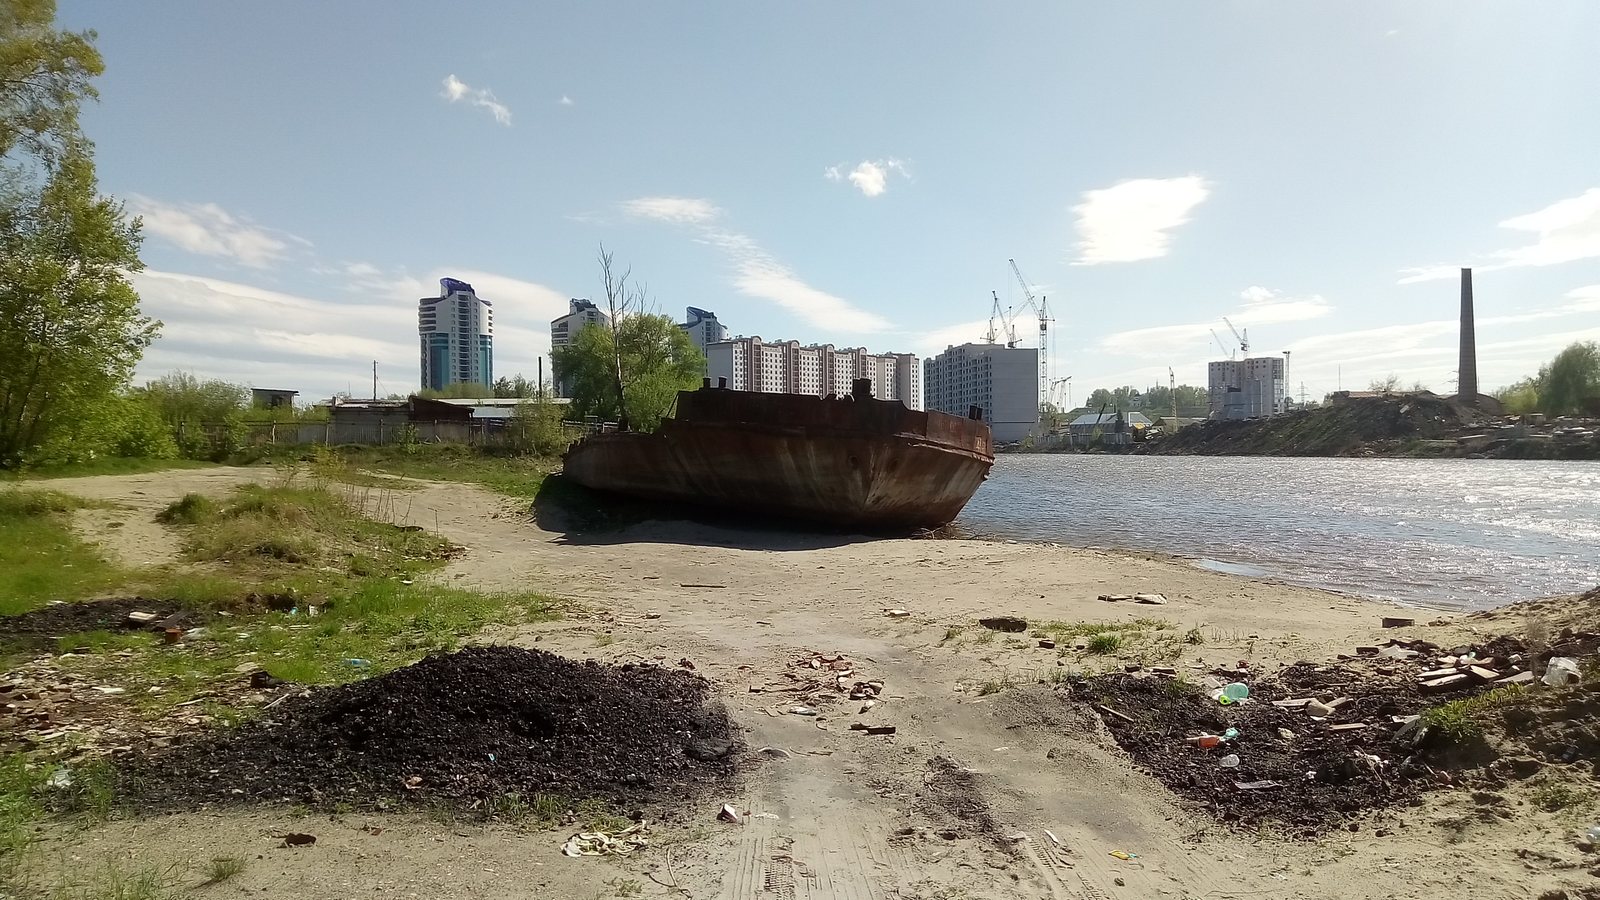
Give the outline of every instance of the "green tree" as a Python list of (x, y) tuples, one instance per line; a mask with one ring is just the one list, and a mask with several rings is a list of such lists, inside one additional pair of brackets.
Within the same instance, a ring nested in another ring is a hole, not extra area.
[(55, 31), (53, 0), (8, 0), (0, 5), (0, 465), (13, 465), (67, 434), (66, 423), (87, 421), (90, 410), (106, 405), (126, 381), (160, 325), (142, 315), (126, 273), (141, 270), (139, 222), (129, 220), (120, 204), (98, 194), (90, 144), (77, 128), (80, 103), (96, 96), (89, 81), (104, 69), (89, 32), (71, 33)]
[(1600, 403), (1600, 346), (1591, 341), (1575, 343), (1567, 347), (1542, 368), (1538, 377), (1540, 406), (1545, 412), (1556, 415), (1587, 413), (1595, 403)]
[(175, 371), (132, 391), (133, 396), (142, 400), (156, 411), (162, 420), (171, 426), (206, 423), (220, 423), (236, 418), (248, 408), (251, 396), (250, 389), (244, 386), (216, 379), (201, 380), (191, 372)]
[(90, 81), (103, 72), (103, 61), (93, 45), (94, 32), (64, 32), (54, 29), (55, 0), (6, 0), (0, 4), (0, 158), (11, 158), (14, 151), (33, 156), (50, 165), (67, 154), (82, 149), (77, 116), (82, 101), (98, 97)]
[(670, 317), (652, 314), (633, 314), (624, 316), (615, 328), (588, 327), (577, 330), (568, 346), (555, 348), (552, 355), (553, 366), (571, 387), (572, 401), (569, 414), (576, 417), (597, 416), (607, 421), (621, 421), (624, 408), (617, 400), (616, 368), (619, 355), (628, 422), (635, 428), (651, 431), (670, 413), (678, 391), (697, 387), (705, 368), (705, 357)]
[(1512, 414), (1522, 414), (1541, 411), (1539, 384), (1537, 378), (1529, 377), (1496, 391), (1494, 396), (1500, 401), (1505, 412)]
[(539, 385), (519, 373), (509, 378), (503, 376), (496, 380), (492, 388), (494, 397), (504, 399), (537, 399), (542, 391)]
[(423, 388), (417, 392), (416, 396), (428, 399), (477, 399), (490, 398), (500, 396), (489, 386), (481, 383), (465, 382), (452, 382), (441, 389)]

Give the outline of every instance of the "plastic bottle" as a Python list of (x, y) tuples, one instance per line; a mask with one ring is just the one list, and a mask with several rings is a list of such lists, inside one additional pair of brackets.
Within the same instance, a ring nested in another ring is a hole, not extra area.
[(1231, 741), (1238, 738), (1240, 733), (1238, 729), (1230, 726), (1221, 737), (1222, 742)]
[(370, 665), (370, 661), (365, 659), (357, 658), (348, 658), (343, 661), (348, 666), (358, 668), (366, 667)]
[(1224, 687), (1222, 691), (1222, 696), (1228, 699), (1229, 702), (1236, 703), (1248, 699), (1250, 692), (1249, 687), (1245, 684), (1241, 682), (1234, 682)]
[(1219, 760), (1219, 765), (1224, 768), (1237, 768), (1240, 764), (1240, 758), (1235, 754), (1230, 754)]
[(1222, 742), (1222, 738), (1215, 735), (1203, 734), (1197, 737), (1186, 739), (1195, 744), (1202, 749), (1210, 749), (1216, 747)]

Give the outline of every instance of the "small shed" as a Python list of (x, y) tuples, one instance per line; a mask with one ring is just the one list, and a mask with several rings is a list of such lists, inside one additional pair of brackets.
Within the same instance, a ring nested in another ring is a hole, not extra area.
[(292, 408), (299, 392), (294, 390), (251, 388), (251, 402), (253, 407), (267, 409)]

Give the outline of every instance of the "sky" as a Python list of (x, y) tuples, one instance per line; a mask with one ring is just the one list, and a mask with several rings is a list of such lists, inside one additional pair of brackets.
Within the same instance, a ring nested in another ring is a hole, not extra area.
[(417, 298), (437, 295), (441, 275), (466, 279), (495, 306), (495, 373), (532, 375), (569, 298), (598, 295), (601, 244), (647, 288), (657, 310), (681, 319), (686, 305), (714, 310), (733, 333), (925, 355), (984, 336), (995, 293), (1030, 347), (1037, 327), (1008, 259), (1051, 309), (1051, 374), (1081, 402), (1094, 387), (1205, 382), (1205, 363), (1236, 343), (1224, 317), (1248, 335), (1251, 356), (1291, 352), (1291, 389), (1313, 398), (1392, 375), (1442, 391), (1454, 389), (1459, 266), (1474, 266), (1480, 384), (1488, 390), (1528, 375), (1571, 341), (1600, 339), (1600, 8), (1589, 0), (1360, 2), (950, 2), (660, 3), (167, 2), (62, 2), (61, 26), (96, 29), (107, 68), (82, 122), (96, 144), (101, 187), (143, 218), (145, 271), (132, 277), (147, 312), (165, 323), (137, 377), (183, 371), (318, 397), (369, 394), (376, 360), (380, 396), (418, 387)]

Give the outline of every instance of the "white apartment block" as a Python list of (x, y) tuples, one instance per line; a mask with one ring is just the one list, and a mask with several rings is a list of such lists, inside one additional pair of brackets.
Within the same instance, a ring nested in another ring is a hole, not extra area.
[(972, 406), (980, 407), (996, 442), (1018, 441), (1035, 429), (1039, 420), (1039, 378), (1038, 349), (1010, 348), (1001, 344), (969, 343), (948, 348), (942, 353), (923, 362), (925, 408), (965, 417)]
[(798, 341), (766, 342), (758, 337), (742, 337), (710, 344), (705, 348), (708, 359), (708, 375), (714, 380), (725, 378), (729, 389), (777, 393), (792, 393), (816, 396), (845, 396), (851, 393), (854, 378), (871, 379), (873, 396), (879, 399), (898, 400), (911, 409), (922, 409), (921, 369), (915, 356), (910, 354), (873, 354), (861, 348), (836, 348), (832, 345), (801, 345)]
[(419, 299), (418, 306), (421, 359), (421, 387), (438, 390), (455, 383), (493, 384), (492, 309), (490, 302), (477, 297), (471, 285), (453, 278), (440, 278), (440, 296)]
[(694, 345), (704, 353), (708, 345), (727, 340), (727, 330), (718, 319), (716, 313), (693, 307), (686, 307), (686, 322), (678, 324), (689, 336)]
[[(569, 313), (551, 321), (551, 351), (570, 345), (572, 339), (581, 328), (589, 326), (610, 327), (610, 317), (589, 300), (573, 298), (569, 300)], [(558, 397), (570, 397), (570, 383), (563, 379), (552, 358), (552, 381), (554, 394)]]
[(1285, 360), (1280, 357), (1261, 357), (1239, 360), (1221, 360), (1208, 363), (1208, 389), (1210, 414), (1213, 418), (1242, 419), (1274, 415), (1284, 409), (1285, 391)]

